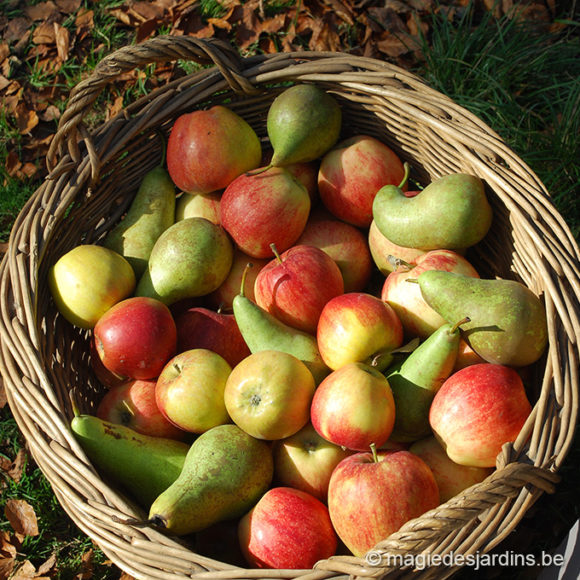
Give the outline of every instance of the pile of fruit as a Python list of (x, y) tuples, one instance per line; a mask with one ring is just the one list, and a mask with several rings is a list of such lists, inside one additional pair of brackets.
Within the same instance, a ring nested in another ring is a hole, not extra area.
[(251, 567), (306, 569), (338, 552), (361, 556), (406, 523), (489, 476), (503, 445), (515, 439), (532, 411), (524, 384), (527, 370), (543, 355), (547, 344), (546, 314), (540, 299), (524, 285), (508, 279), (483, 279), (465, 256), (490, 232), (493, 217), (482, 180), (470, 174), (450, 174), (411, 189), (408, 166), (378, 138), (363, 134), (342, 138), (342, 110), (336, 98), (315, 84), (299, 84), (281, 91), (268, 110), (265, 141), (240, 116), (222, 104), (182, 115), (173, 122), (162, 163), (144, 177), (124, 217), (99, 244), (80, 244), (58, 259), (50, 270), (49, 285), (57, 308), (69, 323), (90, 331), (90, 364), (105, 393), (93, 415), (76, 413), (70, 428), (97, 468), (148, 511), (147, 523), (174, 535), (202, 534), (224, 521), (235, 527), (239, 550)]

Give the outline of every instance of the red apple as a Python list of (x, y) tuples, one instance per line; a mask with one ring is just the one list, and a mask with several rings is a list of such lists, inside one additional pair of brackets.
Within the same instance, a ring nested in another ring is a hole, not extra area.
[(180, 440), (184, 438), (185, 432), (168, 421), (158, 408), (155, 397), (156, 380), (132, 380), (115, 387), (106, 392), (99, 404), (96, 411), (96, 416), (111, 423), (120, 424), (146, 435)]
[(385, 185), (399, 185), (402, 181), (405, 173), (402, 161), (389, 147), (374, 137), (366, 135), (358, 135), (342, 141), (322, 157), (318, 177), (318, 187), (321, 200), (329, 211), (338, 218), (353, 225), (361, 227), (369, 227), (372, 220), (372, 205), (377, 192)]
[(264, 171), (253, 172), (241, 175), (230, 183), (222, 195), (220, 205), (221, 223), (241, 251), (252, 257), (261, 258), (268, 258), (272, 256), (271, 244), (274, 243), (279, 252), (283, 252), (294, 244), (303, 231), (309, 215), (311, 204), (307, 189), (289, 171), (281, 167), (273, 167)]
[(440, 503), (444, 503), (466, 489), (482, 481), (493, 472), (493, 468), (473, 467), (458, 464), (452, 461), (434, 436), (430, 436), (414, 442), (408, 450), (422, 458), (431, 469), (438, 485)]
[(378, 448), (387, 441), (393, 430), (395, 419), (395, 403), (388, 381), (382, 373), (365, 364), (353, 362), (345, 365), (334, 371), (321, 382), (314, 395), (311, 407), (311, 421), (315, 429), (322, 437), (335, 444), (352, 450), (363, 451), (369, 450), (372, 443)]
[(92, 335), (90, 341), (89, 349), (90, 353), (90, 361), (91, 367), (98, 381), (104, 386), (109, 389), (122, 384), (128, 381), (128, 377), (123, 377), (108, 370), (103, 364), (98, 354), (95, 342), (94, 335)]
[(201, 434), (214, 427), (231, 422), (224, 401), (224, 391), (226, 382), (231, 372), (231, 367), (223, 357), (212, 351), (205, 349), (193, 349), (179, 353), (166, 363), (157, 380), (155, 393), (157, 406), (166, 418), (181, 429), (193, 433)]
[(119, 302), (107, 311), (97, 322), (93, 330), (96, 349), (103, 364), (108, 370), (118, 375), (134, 379), (151, 379), (157, 377), (166, 363), (176, 352), (177, 333), (175, 322), (168, 307), (157, 299), (146, 297), (132, 297)]
[(423, 298), (418, 284), (406, 281), (410, 279), (415, 279), (423, 272), (429, 270), (439, 270), (453, 272), (472, 277), (479, 277), (478, 273), (467, 259), (455, 251), (441, 249), (430, 251), (417, 257), (413, 263), (401, 266), (386, 277), (380, 297), (394, 309), (402, 323), (407, 338), (415, 337), (426, 338), (447, 321), (443, 318), (428, 305)]
[(177, 352), (181, 352), (194, 349), (208, 349), (220, 355), (233, 367), (251, 353), (239, 330), (234, 314), (217, 312), (204, 307), (193, 307), (179, 314), (175, 319), (177, 331)]
[(240, 520), (238, 532), (241, 549), (249, 565), (256, 568), (291, 569), (311, 569), (319, 560), (326, 559), (335, 554), (337, 548), (338, 540), (332, 525), (326, 505), (308, 493), (288, 487), (274, 487), (266, 492), (254, 507)]
[(245, 172), (258, 167), (262, 155), (260, 140), (251, 126), (236, 113), (224, 106), (217, 105), (205, 110), (197, 110), (190, 113), (183, 114), (176, 119), (167, 142), (166, 158), (168, 171), (173, 181), (178, 188), (187, 193), (207, 193), (223, 189), (234, 179)]
[(318, 434), (310, 422), (299, 431), (293, 435), (284, 439), (275, 441), (273, 447), (274, 469), (275, 479), (282, 485), (295, 488), (309, 493), (318, 499), (326, 503), (327, 499), (328, 484), (333, 470), (340, 461), (354, 452), (343, 448), (328, 441)]
[(247, 270), (244, 291), (246, 297), (255, 302), (254, 285), (256, 277), (262, 268), (271, 261), (271, 257), (260, 259), (250, 257), (235, 247), (232, 265), (229, 273), (224, 282), (214, 291), (205, 297), (208, 304), (217, 309), (228, 310), (232, 308), (234, 297), (240, 293), (243, 274), (248, 263), (252, 263), (252, 267)]
[(479, 364), (487, 362), (473, 350), (465, 340), (462, 337), (459, 342), (459, 346), (457, 356), (454, 367), (453, 372), (455, 372), (461, 369), (474, 364)]
[(304, 245), (294, 245), (280, 255), (273, 247), (276, 257), (260, 270), (255, 280), (254, 291), (256, 303), (265, 310), (287, 325), (312, 334), (316, 333), (319, 318), (323, 308), (328, 301), (344, 292), (343, 278), (339, 268), (332, 258), (322, 250), (314, 246)]
[(374, 263), (382, 274), (387, 276), (396, 269), (396, 260), (412, 263), (420, 256), (426, 253), (426, 250), (411, 248), (400, 246), (392, 242), (380, 232), (374, 220), (371, 223), (368, 234), (368, 243), (370, 252)]
[(499, 364), (483, 363), (466, 367), (452, 374), (443, 384), (435, 396), (430, 408), (429, 419), (432, 430), (452, 461), (464, 465), (478, 467), (495, 467), (496, 458), (504, 444), (515, 440), (531, 412), (531, 405), (527, 397), (521, 377), (515, 369)]
[(439, 494), (436, 482), (432, 472), (425, 462), (412, 452), (404, 451), (382, 451), (375, 454), (368, 452), (355, 454), (343, 460), (335, 469), (331, 477), (328, 494), (328, 504), (331, 520), (339, 537), (353, 554), (360, 557), (410, 520), (418, 517), (439, 505)]
[(322, 358), (329, 368), (335, 370), (351, 362), (363, 362), (372, 364), (377, 357), (403, 345), (403, 330), (401, 322), (392, 307), (378, 298), (366, 293), (346, 293), (332, 299), (325, 305), (320, 316), (317, 331), (317, 341)]
[(295, 244), (303, 244), (315, 246), (327, 253), (337, 264), (342, 274), (344, 283), (344, 292), (356, 292), (365, 290), (371, 276), (373, 262), (365, 234), (359, 229), (335, 218), (327, 212), (318, 211), (311, 214), (303, 232)]

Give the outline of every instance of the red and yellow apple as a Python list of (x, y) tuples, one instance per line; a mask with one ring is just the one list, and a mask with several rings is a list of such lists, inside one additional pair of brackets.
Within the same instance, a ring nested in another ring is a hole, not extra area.
[(455, 251), (441, 249), (430, 251), (417, 257), (413, 263), (401, 266), (386, 277), (381, 293), (381, 298), (394, 309), (402, 323), (407, 338), (415, 337), (426, 338), (447, 321), (436, 312), (427, 304), (422, 295), (418, 284), (406, 281), (410, 279), (415, 279), (423, 272), (429, 270), (439, 270), (453, 272), (473, 277), (479, 277), (478, 273), (467, 259)]
[(180, 440), (184, 438), (185, 432), (169, 421), (158, 408), (155, 395), (156, 379), (148, 380), (131, 380), (108, 390), (100, 401), (96, 411), (96, 416), (106, 421), (116, 424), (120, 424), (146, 435)]
[(385, 144), (370, 135), (357, 135), (341, 141), (322, 158), (318, 176), (318, 187), (321, 200), (329, 211), (338, 218), (357, 227), (369, 227), (373, 218), (372, 207), (376, 193), (385, 185), (399, 185), (405, 174), (403, 163), (395, 152)]
[(157, 405), (166, 418), (181, 429), (192, 433), (201, 434), (216, 426), (231, 422), (225, 406), (224, 393), (226, 382), (231, 372), (231, 367), (223, 357), (210, 350), (198, 348), (185, 351), (177, 354), (165, 365), (157, 380), (155, 393)]
[(249, 565), (255, 568), (290, 569), (311, 569), (320, 560), (326, 559), (334, 555), (337, 549), (338, 540), (332, 525), (326, 505), (309, 493), (289, 487), (273, 487), (265, 493), (254, 507), (239, 521), (238, 534), (241, 549)]
[(104, 366), (110, 371), (118, 375), (134, 379), (156, 379), (167, 362), (176, 352), (177, 334), (175, 322), (169, 308), (159, 300), (147, 297), (130, 297), (114, 305), (97, 321), (93, 330), (96, 350)]
[(521, 378), (517, 371), (510, 367), (489, 363), (483, 363), (466, 367), (452, 374), (443, 384), (433, 399), (429, 414), (429, 420), (433, 432), (451, 460), (462, 465), (477, 467), (495, 467), (496, 459), (504, 444), (515, 440), (530, 414), (532, 409)]
[(175, 222), (192, 217), (202, 217), (217, 225), (220, 225), (220, 202), (222, 191), (209, 192), (205, 194), (195, 193), (190, 194), (184, 193), (177, 199), (175, 210)]
[(409, 451), (398, 451), (362, 452), (348, 457), (339, 463), (333, 472), (329, 485), (328, 498), (329, 513), (335, 530), (348, 549), (356, 556), (362, 556), (391, 534), (399, 530), (406, 522), (423, 514), (439, 505), (439, 493), (433, 473), (423, 460)]
[(395, 403), (391, 389), (385, 376), (377, 370), (363, 363), (349, 363), (330, 373), (319, 385), (313, 397), (311, 408), (311, 421), (315, 429), (322, 437), (335, 444), (352, 450), (363, 451), (369, 450), (372, 443), (378, 448), (387, 441), (393, 430), (395, 419)]
[(340, 268), (329, 255), (319, 248), (309, 245), (295, 245), (280, 254), (273, 248), (276, 257), (260, 270), (255, 280), (254, 289), (256, 303), (283, 323), (302, 331), (315, 334), (321, 312), (328, 301), (344, 292), (344, 284)]
[(318, 247), (330, 256), (337, 264), (342, 274), (344, 283), (344, 292), (356, 292), (365, 290), (371, 277), (373, 262), (365, 234), (361, 230), (334, 217), (328, 212), (319, 210), (311, 214), (303, 232), (295, 244), (304, 244)]
[(274, 475), (275, 479), (279, 484), (304, 491), (326, 503), (329, 480), (333, 470), (340, 461), (354, 452), (343, 448), (328, 441), (318, 434), (310, 422), (292, 436), (273, 442)]
[(232, 110), (222, 105), (217, 105), (205, 110), (201, 109), (180, 115), (175, 121), (167, 142), (166, 156), (167, 168), (171, 178), (177, 187), (186, 193), (207, 193), (223, 189), (233, 180), (244, 172), (257, 168), (260, 163), (262, 154), (260, 141), (254, 130), (245, 120)]
[(431, 469), (438, 485), (440, 504), (445, 502), (473, 485), (481, 482), (493, 472), (493, 468), (479, 467), (472, 467), (455, 463), (449, 457), (441, 445), (434, 436), (429, 436), (411, 444), (408, 450), (419, 456)]
[(320, 316), (317, 331), (317, 341), (322, 358), (330, 369), (335, 370), (351, 362), (363, 362), (371, 365), (376, 359), (401, 346), (403, 341), (403, 328), (400, 320), (391, 306), (371, 294), (361, 292), (357, 293), (345, 293), (330, 300), (324, 307)]

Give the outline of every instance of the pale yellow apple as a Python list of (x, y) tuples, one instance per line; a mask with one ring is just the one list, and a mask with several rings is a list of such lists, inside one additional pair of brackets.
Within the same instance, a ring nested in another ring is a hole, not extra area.
[(60, 258), (50, 269), (48, 275), (49, 288), (58, 310), (73, 325), (86, 329), (91, 329), (105, 312), (114, 305), (132, 294), (136, 285), (136, 278), (132, 267), (125, 258), (113, 250), (95, 244), (84, 244), (75, 247)]

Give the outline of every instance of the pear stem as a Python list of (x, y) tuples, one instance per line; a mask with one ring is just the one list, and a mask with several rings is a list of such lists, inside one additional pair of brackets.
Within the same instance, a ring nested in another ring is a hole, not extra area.
[(461, 325), (467, 323), (471, 321), (472, 320), (468, 317), (466, 317), (462, 319), (454, 324), (450, 330), (450, 333), (454, 333), (458, 330)]
[(258, 175), (267, 171), (273, 167), (274, 167), (271, 163), (263, 167), (252, 170), (247, 171), (245, 174), (247, 176), (253, 176)]
[(74, 395), (73, 389), (70, 389), (68, 393), (71, 404), (72, 410), (75, 417), (79, 417), (81, 414), (75, 398)]
[(409, 177), (410, 173), (410, 166), (408, 162), (404, 162), (403, 166), (404, 170), (404, 175), (402, 180), (398, 187), (400, 190), (405, 185)]
[(418, 280), (415, 278), (408, 278), (404, 281), (418, 284)]
[(244, 291), (246, 276), (249, 269), (249, 268), (253, 267), (253, 263), (249, 262), (248, 262), (245, 267), (242, 274), (241, 281), (240, 296), (245, 297), (245, 293)]
[(275, 243), (271, 243), (270, 246), (271, 249), (275, 257), (280, 264), (284, 263), (283, 262), (279, 253), (276, 248)]
[(403, 266), (411, 270), (414, 266), (409, 263), (401, 258), (395, 256), (391, 254), (389, 254), (387, 259), (394, 267), (397, 271), (399, 267)]
[(376, 444), (374, 442), (370, 444), (370, 447), (372, 455), (373, 461), (374, 463), (378, 463), (379, 462), (376, 448)]

